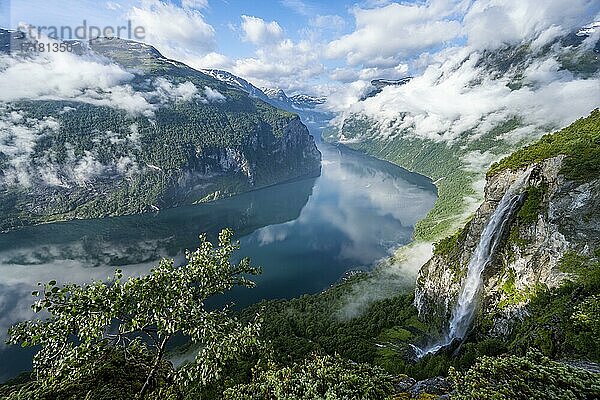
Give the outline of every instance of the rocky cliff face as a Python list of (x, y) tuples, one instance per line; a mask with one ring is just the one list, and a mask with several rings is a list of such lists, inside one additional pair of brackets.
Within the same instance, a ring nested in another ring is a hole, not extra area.
[[(186, 161), (180, 168), (167, 170), (163, 164), (146, 164), (131, 178), (113, 174), (101, 176), (83, 185), (66, 185), (62, 186), (38, 185), (25, 190), (0, 192), (0, 203), (11, 201), (12, 207), (4, 207), (0, 230), (7, 230), (18, 226), (41, 222), (79, 218), (96, 218), (112, 215), (120, 215), (147, 212), (188, 204), (210, 201), (302, 177), (315, 177), (319, 175), (321, 155), (306, 127), (296, 117), (287, 122), (280, 135), (275, 135), (268, 129), (260, 129), (248, 134), (240, 144), (223, 147), (213, 146), (204, 148), (189, 146), (182, 147)], [(138, 195), (135, 191), (139, 186), (152, 188)]]
[[(211, 200), (237, 193), (240, 189), (250, 190), (302, 177), (314, 177), (320, 175), (320, 165), (321, 155), (306, 127), (301, 122), (299, 118), (294, 118), (282, 130), (283, 136), (277, 137), (261, 131), (255, 132), (248, 136), (241, 146), (204, 149), (197, 153), (185, 177), (192, 180), (184, 183), (179, 182), (177, 186), (184, 189), (192, 190), (193, 198), (187, 198), (188, 202)], [(231, 177), (237, 184), (237, 189), (229, 190), (230, 183), (221, 188), (219, 177)]]
[[(493, 335), (505, 335), (527, 313), (527, 304), (532, 295), (542, 286), (557, 287), (568, 275), (560, 270), (560, 259), (570, 251), (590, 256), (600, 241), (600, 179), (578, 182), (566, 179), (560, 172), (564, 156), (550, 158), (530, 166), (530, 176), (526, 179), (523, 200), (517, 212), (510, 216), (500, 241), (482, 275), (483, 281), (478, 298), (475, 324)], [(485, 200), (469, 223), (460, 232), (436, 245), (435, 255), (421, 270), (418, 276), (415, 301), (421, 316), (439, 327), (442, 331), (452, 315), (452, 311), (464, 281), (469, 261), (488, 219), (511, 184), (528, 172), (523, 169), (516, 171), (506, 170), (489, 178), (485, 190)]]

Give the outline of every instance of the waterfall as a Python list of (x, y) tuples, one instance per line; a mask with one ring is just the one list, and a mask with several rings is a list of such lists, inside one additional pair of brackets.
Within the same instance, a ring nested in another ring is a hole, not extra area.
[(469, 329), (476, 307), (476, 297), (480, 290), (482, 282), (482, 273), (490, 262), (496, 250), (505, 228), (510, 218), (519, 207), (524, 195), (523, 188), (531, 172), (531, 168), (512, 184), (502, 198), (497, 207), (489, 219), (481, 235), (479, 242), (472, 255), (468, 265), (466, 277), (453, 312), (445, 338), (439, 342), (423, 350), (420, 354), (416, 352), (419, 358), (429, 353), (433, 353), (450, 344), (456, 339), (463, 339)]

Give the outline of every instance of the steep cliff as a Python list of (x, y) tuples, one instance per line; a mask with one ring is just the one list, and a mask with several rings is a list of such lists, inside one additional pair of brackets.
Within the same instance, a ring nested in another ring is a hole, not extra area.
[(491, 335), (505, 335), (528, 314), (527, 307), (530, 300), (540, 291), (558, 287), (572, 275), (563, 268), (564, 260), (573, 254), (593, 259), (600, 242), (600, 160), (600, 112), (596, 109), (590, 116), (555, 134), (545, 136), (541, 141), (518, 152), (492, 167), (487, 180), (484, 202), (462, 230), (436, 244), (433, 258), (420, 270), (417, 282), (415, 301), (421, 316), (438, 327), (441, 333), (447, 334), (447, 323), (454, 316), (457, 299), (464, 288), (468, 266), (485, 228), (503, 196), (516, 181), (522, 180), (519, 206), (506, 217), (497, 246), (493, 248), (481, 275), (481, 285), (477, 289), (474, 324), (481, 331)]
[[(0, 73), (16, 77), (27, 69), (43, 71), (48, 74), (48, 82), (39, 82), (32, 88), (17, 87), (0, 98), (0, 231), (28, 224), (76, 218), (90, 218), (139, 213), (215, 199), (305, 176), (318, 176), (320, 172), (320, 155), (312, 137), (297, 115), (274, 107), (216, 79), (176, 61), (167, 59), (151, 46), (120, 39), (98, 39), (88, 43), (73, 42), (73, 53), (24, 55), (19, 53), (1, 55)], [(12, 33), (0, 30), (0, 40)], [(61, 86), (53, 84), (54, 80), (64, 82)]]

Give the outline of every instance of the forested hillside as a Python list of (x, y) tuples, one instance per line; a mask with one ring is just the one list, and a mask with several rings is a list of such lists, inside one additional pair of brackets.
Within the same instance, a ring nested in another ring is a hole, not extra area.
[[(47, 95), (29, 99), (26, 91), (0, 103), (0, 124), (2, 128), (0, 154), (0, 206), (3, 216), (0, 226), (2, 230), (26, 224), (73, 218), (91, 218), (144, 212), (218, 198), (303, 176), (319, 175), (320, 156), (309, 133), (296, 115), (275, 108), (181, 63), (166, 59), (150, 46), (118, 39), (98, 39), (90, 45), (76, 44), (77, 56), (69, 55), (68, 62), (81, 63), (81, 69), (93, 63), (96, 68), (115, 70), (127, 83), (116, 85), (104, 85), (100, 76), (98, 87), (92, 82), (71, 92), (65, 89), (41, 88)], [(31, 68), (57, 61), (14, 55), (9, 60), (8, 72), (22, 63)]]
[[(483, 179), (489, 165), (519, 148), (536, 140), (545, 133), (562, 127), (593, 110), (600, 100), (597, 95), (600, 66), (600, 43), (596, 36), (577, 35), (573, 32), (556, 38), (539, 48), (532, 42), (502, 46), (496, 49), (450, 53), (441, 61), (432, 65), (420, 76), (414, 77), (401, 85), (391, 86), (371, 97), (365, 98), (344, 110), (324, 134), (325, 140), (342, 142), (351, 147), (425, 175), (434, 180), (439, 190), (439, 200), (426, 218), (416, 226), (415, 239), (433, 242), (452, 233), (466, 221), (482, 199)], [(590, 94), (588, 100), (577, 103), (569, 99), (559, 97), (572, 90), (576, 93)], [(553, 108), (563, 100), (566, 106)], [(575, 113), (576, 105), (583, 111)]]

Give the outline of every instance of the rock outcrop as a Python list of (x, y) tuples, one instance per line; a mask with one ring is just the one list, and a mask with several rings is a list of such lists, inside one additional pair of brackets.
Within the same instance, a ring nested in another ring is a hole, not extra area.
[[(482, 274), (482, 284), (479, 291), (475, 323), (484, 327), (489, 334), (501, 336), (509, 333), (514, 325), (527, 313), (526, 306), (531, 297), (540, 287), (556, 287), (569, 275), (560, 269), (561, 258), (569, 252), (591, 256), (595, 248), (600, 242), (600, 179), (581, 181), (568, 180), (560, 173), (564, 157), (558, 156), (537, 163), (529, 167), (530, 174), (525, 184), (523, 201), (517, 212), (510, 216), (501, 240)], [(469, 223), (457, 234), (437, 244), (434, 256), (420, 271), (417, 281), (415, 302), (422, 317), (437, 326), (442, 333), (450, 318), (459, 293), (464, 282), (469, 261), (488, 219), (511, 184), (526, 173), (525, 169), (514, 171), (508, 169), (489, 178), (485, 189), (485, 199)]]

